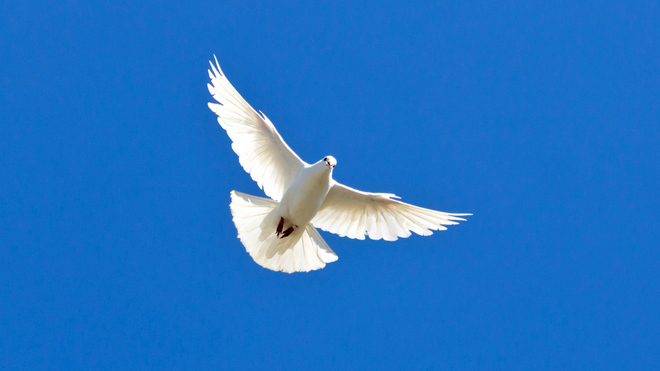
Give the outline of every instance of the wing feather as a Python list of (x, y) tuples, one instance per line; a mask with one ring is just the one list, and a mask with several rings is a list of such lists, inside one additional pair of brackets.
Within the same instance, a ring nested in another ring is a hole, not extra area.
[(445, 225), (453, 225), (466, 220), (460, 217), (472, 214), (458, 214), (441, 212), (412, 205), (393, 199), (398, 197), (392, 194), (384, 193), (370, 193), (357, 190), (336, 182), (334, 182), (323, 204), (311, 223), (322, 230), (355, 239), (364, 239), (366, 235), (375, 240), (384, 239), (392, 242), (400, 237), (405, 238), (410, 236), (411, 232), (423, 236), (432, 234), (434, 230), (446, 230)]
[(209, 75), (211, 82), (208, 86), (209, 91), (218, 103), (209, 103), (209, 108), (218, 115), (218, 122), (232, 140), (232, 148), (239, 157), (239, 162), (244, 169), (266, 194), (274, 200), (279, 201), (305, 163), (291, 149), (284, 141), (270, 120), (261, 112), (255, 111), (240, 95), (223, 74), (216, 58), (214, 63), (210, 63)]

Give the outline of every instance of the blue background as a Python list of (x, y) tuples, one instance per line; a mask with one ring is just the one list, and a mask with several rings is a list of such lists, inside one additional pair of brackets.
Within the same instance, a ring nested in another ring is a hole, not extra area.
[[(660, 5), (656, 2), (513, 1), (383, 2), (331, 1), (278, 3), (193, 1), (94, 2), (82, 1), (16, 1), (1, 4), (0, 26), (0, 364), (10, 369), (526, 369), (660, 369), (660, 232), (660, 150)], [(264, 195), (239, 165), (228, 138), (209, 109), (207, 62), (215, 54), (236, 89), (256, 108), (266, 112), (290, 146), (309, 163), (331, 154), (339, 160), (334, 179), (364, 191), (394, 192), (408, 202), (445, 211), (475, 213), (468, 221), (427, 238), (416, 236), (395, 242), (351, 240), (323, 233), (340, 260), (315, 273), (286, 275), (256, 266), (236, 237), (228, 207), (230, 189)]]

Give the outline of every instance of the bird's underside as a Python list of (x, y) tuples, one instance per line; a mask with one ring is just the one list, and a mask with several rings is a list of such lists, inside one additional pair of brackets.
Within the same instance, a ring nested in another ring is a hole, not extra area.
[(363, 239), (367, 236), (373, 240), (384, 239), (390, 241), (407, 237), (414, 233), (425, 236), (464, 220), (461, 216), (472, 215), (447, 213), (423, 208), (398, 201), (393, 194), (363, 192), (338, 183), (332, 179), (332, 173), (337, 161), (331, 155), (313, 164), (307, 164), (288, 147), (271, 122), (263, 113), (258, 113), (245, 101), (224, 76), (216, 59), (215, 64), (211, 63), (209, 91), (218, 103), (209, 103), (210, 109), (218, 115), (218, 121), (232, 141), (232, 149), (236, 152), (243, 167), (271, 199), (254, 196), (232, 191), (230, 207), (239, 238), (255, 262), (268, 269), (290, 273), (320, 269), (326, 264), (337, 260), (337, 256), (321, 237), (316, 228), (350, 238)]

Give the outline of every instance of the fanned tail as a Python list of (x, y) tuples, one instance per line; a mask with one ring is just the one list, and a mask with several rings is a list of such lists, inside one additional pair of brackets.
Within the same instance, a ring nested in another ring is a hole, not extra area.
[(296, 272), (304, 272), (324, 268), (326, 264), (338, 260), (337, 256), (330, 248), (312, 225), (308, 224), (305, 228), (299, 228), (287, 238), (278, 238), (275, 232), (280, 218), (276, 213), (278, 203), (269, 199), (248, 195), (240, 192), (232, 191), (230, 208), (233, 216), (233, 220), (238, 231), (238, 237), (256, 263), (267, 269), (289, 273)]

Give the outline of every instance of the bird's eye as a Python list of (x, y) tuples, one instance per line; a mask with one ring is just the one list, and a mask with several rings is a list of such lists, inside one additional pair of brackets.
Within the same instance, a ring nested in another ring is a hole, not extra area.
[(325, 160), (323, 161), (327, 161), (327, 157), (323, 159)]

